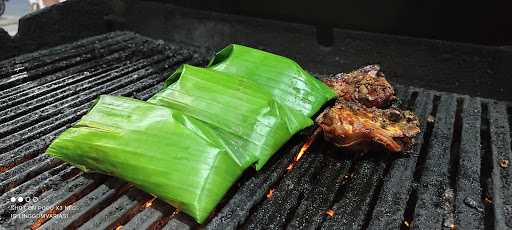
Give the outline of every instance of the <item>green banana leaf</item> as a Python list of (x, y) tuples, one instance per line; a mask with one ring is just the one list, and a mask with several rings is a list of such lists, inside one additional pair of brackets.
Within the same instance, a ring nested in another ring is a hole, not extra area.
[(146, 102), (123, 97), (101, 96), (91, 110), (75, 125), (61, 134), (47, 149), (47, 154), (64, 160), (86, 171), (94, 171), (119, 177), (160, 198), (193, 217), (197, 222), (202, 223), (245, 169), (255, 164), (257, 170), (261, 169), (271, 156), (298, 131), (314, 123), (309, 117), (318, 111), (324, 103), (335, 96), (334, 92), (312, 76), (290, 59), (239, 45), (232, 45), (218, 53), (207, 68), (200, 68), (187, 65), (180, 67), (166, 82), (166, 88)]
[[(212, 132), (196, 131), (202, 135), (208, 135), (212, 139), (217, 140), (216, 144), (223, 145), (236, 162), (244, 169), (255, 163), (257, 170), (261, 169), (271, 156), (298, 131), (313, 124), (312, 120), (299, 112), (282, 105), (273, 99), (267, 88), (243, 77), (188, 65), (182, 65), (166, 82), (167, 88), (158, 93), (147, 101), (150, 103), (165, 106), (182, 112), (188, 116), (193, 117), (210, 125)], [(214, 134), (218, 137), (213, 139)]]
[(266, 89), (270, 90), (275, 99), (279, 102), (301, 112), (309, 117), (313, 116), (327, 101), (335, 97), (335, 92), (302, 68), (295, 62), (288, 58), (245, 46), (233, 44), (228, 46), (216, 54), (209, 64), (208, 68), (245, 77), (250, 80), (256, 82)]
[[(62, 133), (47, 149), (48, 155), (67, 161), (85, 171), (95, 171), (119, 177), (134, 184), (145, 191), (159, 197), (193, 217), (197, 222), (202, 223), (232, 185), (242, 173), (243, 169), (237, 164), (223, 147), (208, 139), (212, 131), (205, 123), (168, 108), (128, 98), (109, 96), (101, 96), (89, 113), (84, 116), (76, 125)], [(197, 130), (202, 130), (201, 135), (197, 134)], [(189, 128), (194, 126), (195, 130)]]

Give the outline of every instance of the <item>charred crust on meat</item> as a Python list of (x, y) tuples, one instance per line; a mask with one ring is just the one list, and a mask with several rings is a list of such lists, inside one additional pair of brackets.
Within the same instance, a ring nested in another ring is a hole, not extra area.
[(337, 97), (338, 99), (342, 99), (348, 101), (356, 101), (368, 107), (384, 108), (390, 106), (392, 102), (396, 99), (394, 95), (395, 93), (389, 82), (385, 79), (384, 75), (380, 70), (380, 66), (376, 65), (370, 65), (351, 72), (347, 74), (343, 73), (339, 73), (328, 79), (324, 80), (325, 83), (336, 91)]
[(368, 152), (370, 149), (382, 147), (392, 152), (407, 152), (414, 144), (414, 138), (420, 131), (419, 122), (416, 116), (412, 111), (402, 110), (396, 107), (390, 107), (397, 98), (394, 95), (395, 93), (391, 85), (385, 78), (378, 65), (370, 65), (346, 74), (342, 73), (334, 75), (331, 79), (325, 80), (326, 84), (333, 88), (336, 91), (337, 97), (335, 104), (325, 109), (317, 118), (316, 122), (322, 129), (325, 139), (331, 142), (338, 147), (354, 151)]

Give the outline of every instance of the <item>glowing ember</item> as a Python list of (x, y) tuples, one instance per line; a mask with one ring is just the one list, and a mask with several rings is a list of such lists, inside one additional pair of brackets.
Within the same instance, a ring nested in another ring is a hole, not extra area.
[(411, 229), (413, 224), (413, 220), (409, 220), (408, 222), (408, 220), (404, 220), (402, 225), (402, 229)]
[(153, 205), (153, 201), (157, 198), (155, 197), (153, 197), (153, 198), (146, 202), (144, 206), (146, 208), (148, 208), (152, 206)]
[(427, 120), (428, 123), (432, 123), (436, 120), (435, 119), (432, 115), (428, 115)]
[(487, 206), (488, 205), (492, 204), (492, 198), (487, 196), (484, 198), (484, 202)]
[(500, 160), (499, 163), (501, 168), (508, 168), (509, 164), (509, 161), (507, 160)]
[(273, 194), (274, 189), (270, 189), (266, 195), (267, 199), (271, 199)]
[(456, 229), (456, 225), (455, 224), (451, 224), (450, 227), (451, 230), (455, 230)]
[(312, 137), (307, 140), (307, 141), (302, 147), (299, 152), (296, 156), (294, 160), (297, 161), (301, 160), (300, 159), (304, 154), (310, 146), (312, 143), (314, 139), (313, 137)]
[(180, 213), (180, 209), (174, 209), (176, 210), (172, 213), (171, 217), (172, 217)]
[(121, 230), (122, 229), (122, 225), (118, 226), (114, 229), (117, 230)]
[(312, 135), (303, 145), (291, 163), (288, 165), (287, 170), (290, 172), (296, 164), (306, 152), (312, 144), (320, 132), (321, 130), (320, 128), (316, 128)]
[(331, 209), (328, 209), (326, 212), (326, 213), (329, 217), (333, 217), (335, 215), (335, 211)]

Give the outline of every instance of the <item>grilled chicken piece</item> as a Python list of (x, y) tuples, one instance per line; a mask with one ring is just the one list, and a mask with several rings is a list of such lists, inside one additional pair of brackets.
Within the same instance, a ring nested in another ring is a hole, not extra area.
[(418, 119), (413, 112), (407, 111), (402, 111), (396, 108), (388, 108), (396, 99), (393, 88), (385, 78), (378, 65), (370, 65), (346, 74), (336, 74), (333, 78), (323, 81), (336, 91), (337, 97), (336, 104), (322, 112), (316, 120), (316, 122), (322, 129), (325, 139), (332, 142), (337, 146), (354, 151), (361, 151), (365, 152), (380, 145), (393, 152), (400, 152), (407, 151), (412, 145), (415, 137), (420, 131)]
[(376, 147), (375, 143), (379, 143), (392, 152), (400, 152), (408, 150), (413, 143), (414, 137), (420, 132), (418, 119), (411, 111), (401, 111), (395, 108), (386, 109), (368, 108), (357, 103), (340, 100), (332, 107), (327, 109), (316, 119), (316, 123), (322, 128), (325, 138), (333, 143), (337, 146), (348, 150), (366, 152), (370, 149)]
[(334, 77), (323, 81), (328, 85), (335, 90), (338, 98), (347, 101), (359, 102), (360, 103), (367, 107), (385, 108), (390, 105), (395, 100), (394, 91), (392, 87), (384, 77), (384, 75), (380, 70), (380, 66), (376, 65), (369, 65), (347, 74), (343, 73), (336, 74)]

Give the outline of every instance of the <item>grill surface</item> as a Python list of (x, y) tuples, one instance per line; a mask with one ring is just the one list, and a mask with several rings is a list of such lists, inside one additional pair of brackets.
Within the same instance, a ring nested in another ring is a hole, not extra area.
[[(416, 229), (437, 229), (455, 227), (462, 229), (510, 229), (512, 225), (512, 170), (505, 163), (512, 160), (510, 127), (512, 116), (510, 103), (397, 85), (397, 92), (406, 107), (414, 109), (422, 121), (423, 131), (417, 138), (417, 144), (410, 154), (402, 156), (376, 152), (363, 156), (348, 154), (334, 148), (320, 139), (316, 140), (301, 160), (290, 170), (286, 169), (312, 130), (307, 130), (296, 136), (277, 153), (261, 172), (247, 171), (231, 190), (205, 225), (205, 229), (268, 228), (306, 228), (395, 229), (412, 227)], [(181, 63), (204, 64), (208, 53), (199, 49), (161, 43), (131, 33), (115, 32), (0, 62), (0, 228), (32, 228), (51, 229), (64, 227), (87, 229), (115, 228), (121, 225), (123, 229), (188, 229), (198, 227), (192, 219), (165, 203), (118, 179), (98, 174), (86, 174), (67, 164), (44, 155), (44, 151), (53, 138), (86, 113), (95, 97), (101, 94), (125, 95), (145, 100), (161, 89), (165, 77)], [(29, 197), (38, 201), (11, 202), (11, 197)], [(47, 210), (30, 209), (31, 206), (47, 207)], [(333, 215), (327, 215), (327, 210), (332, 210)]]

